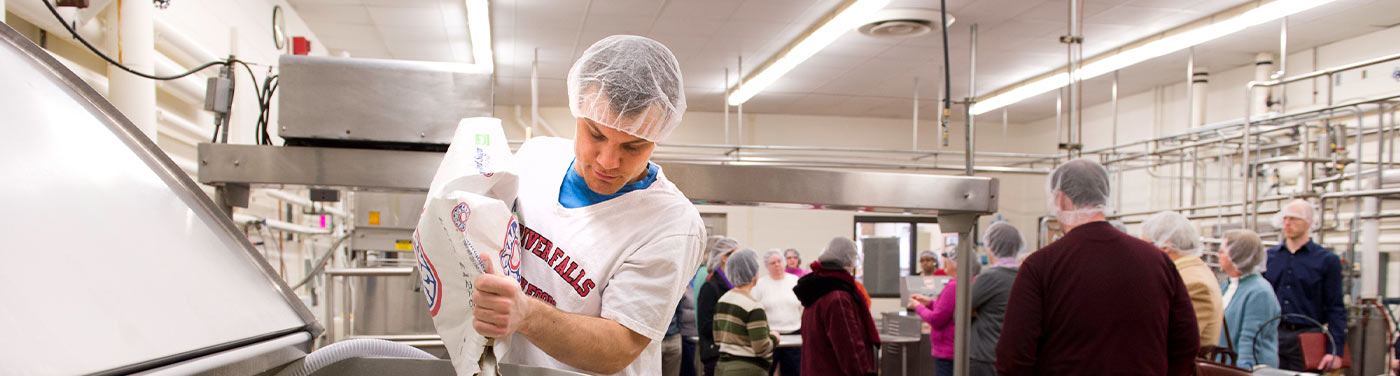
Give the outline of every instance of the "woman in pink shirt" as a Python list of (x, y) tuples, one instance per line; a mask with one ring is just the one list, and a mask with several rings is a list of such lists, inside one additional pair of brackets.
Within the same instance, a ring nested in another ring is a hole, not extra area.
[(946, 255), (943, 270), (953, 278), (943, 288), (936, 300), (930, 300), (926, 297), (917, 294), (912, 296), (909, 307), (915, 310), (920, 317), (931, 326), (930, 340), (932, 349), (931, 353), (935, 360), (935, 376), (953, 376), (954, 336), (954, 316), (957, 282), (957, 266), (953, 255)]

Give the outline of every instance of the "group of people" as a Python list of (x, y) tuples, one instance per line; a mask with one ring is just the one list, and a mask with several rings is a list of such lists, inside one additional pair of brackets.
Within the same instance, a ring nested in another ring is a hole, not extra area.
[[(1144, 220), (1136, 237), (1106, 222), (1103, 214), (1110, 191), (1107, 171), (1094, 161), (1074, 160), (1058, 167), (1051, 175), (1048, 196), (1055, 215), (1066, 231), (1065, 236), (1018, 262), (1023, 242), (1015, 228), (1003, 222), (988, 226), (983, 239), (992, 266), (974, 277), (971, 300), (973, 314), (968, 356), (971, 375), (1074, 374), (1193, 374), (1201, 348), (1212, 347), (1236, 354), (1235, 365), (1245, 369), (1269, 367), (1291, 370), (1333, 370), (1341, 367), (1347, 320), (1341, 294), (1339, 256), (1311, 241), (1309, 234), (1316, 217), (1313, 207), (1302, 199), (1287, 203), (1275, 218), (1285, 241), (1266, 250), (1259, 235), (1246, 229), (1226, 231), (1215, 256), (1226, 279), (1220, 282), (1201, 256), (1205, 248), (1195, 224), (1178, 212), (1160, 212)], [(916, 297), (910, 305), (931, 327), (932, 352), (938, 375), (952, 375), (953, 317), (956, 278), (934, 299)], [(1326, 331), (1331, 344), (1306, 357), (1300, 337)], [(954, 278), (959, 273), (955, 257), (945, 257), (943, 273)]]
[[(842, 237), (833, 238), (809, 269), (802, 269), (800, 255), (793, 249), (768, 251), (761, 257), (751, 248), (741, 248), (735, 239), (713, 235), (707, 242), (709, 272), (698, 292), (695, 313), (699, 357), (703, 365), (697, 370), (685, 357), (691, 351), (683, 347), (674, 364), (663, 360), (665, 374), (694, 375), (703, 370), (703, 375), (800, 375), (804, 373), (820, 375), (862, 375), (874, 373), (876, 364), (875, 346), (879, 344), (879, 335), (870, 312), (870, 299), (863, 286), (854, 277), (860, 256), (854, 240)], [(784, 344), (780, 337), (800, 338), (800, 342)], [(676, 320), (684, 323), (686, 312), (678, 310)]]
[[(574, 140), (537, 137), (521, 146), (515, 157), (521, 167), (516, 208), (523, 247), (507, 263), (474, 281), (473, 329), (490, 338), (511, 338), (512, 349), (502, 362), (598, 374), (682, 374), (698, 352), (705, 374), (759, 375), (776, 369), (784, 375), (867, 375), (877, 373), (875, 352), (880, 340), (871, 315), (869, 297), (854, 276), (860, 254), (851, 238), (834, 237), (806, 272), (796, 251), (759, 254), (727, 238), (708, 237), (696, 209), (649, 156), (678, 125), (687, 106), (679, 66), (671, 52), (657, 41), (635, 36), (609, 36), (589, 47), (568, 72), (568, 103), (576, 120)], [(1009, 224), (989, 226), (984, 237), (992, 264), (973, 281), (972, 369), (980, 374), (1191, 374), (1200, 345), (1221, 344), (1238, 352), (1243, 366), (1267, 365), (1296, 370), (1305, 367), (1299, 337), (1327, 328), (1334, 344), (1345, 344), (1346, 314), (1342, 304), (1339, 258), (1307, 237), (1315, 215), (1305, 201), (1282, 208), (1284, 243), (1264, 253), (1259, 236), (1244, 230), (1228, 232), (1217, 256), (1229, 278), (1220, 285), (1198, 257), (1203, 249), (1191, 223), (1178, 213), (1161, 213), (1144, 223), (1141, 236), (1131, 236), (1107, 223), (1103, 214), (1110, 192), (1107, 170), (1092, 161), (1073, 160), (1054, 169), (1046, 196), (1066, 235), (1020, 261), (1021, 237)], [(950, 360), (952, 285), (936, 299), (917, 299), (912, 307), (936, 327), (933, 356)], [(1329, 346), (1316, 367), (1329, 370), (1342, 366), (1340, 346)], [(708, 254), (708, 271), (697, 295), (691, 279)], [(801, 347), (784, 346), (779, 336), (800, 335)], [(956, 277), (959, 266), (951, 258), (941, 270)]]

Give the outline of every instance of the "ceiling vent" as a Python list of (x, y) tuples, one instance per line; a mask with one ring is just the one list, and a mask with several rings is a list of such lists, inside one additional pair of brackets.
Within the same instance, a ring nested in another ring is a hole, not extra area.
[[(878, 11), (857, 29), (862, 34), (878, 38), (905, 38), (923, 35), (935, 30), (939, 25), (932, 21), (940, 18), (940, 12), (936, 9), (914, 8), (891, 8)], [(952, 15), (947, 15), (948, 24), (952, 25), (955, 19)]]

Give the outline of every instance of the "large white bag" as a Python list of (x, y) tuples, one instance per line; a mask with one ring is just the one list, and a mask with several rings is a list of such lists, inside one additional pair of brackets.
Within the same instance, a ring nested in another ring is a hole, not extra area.
[(508, 348), (507, 338), (491, 340), (477, 333), (472, 326), (474, 281), (488, 270), (502, 270), (499, 260), (514, 256), (519, 248), (517, 223), (507, 203), (514, 203), (518, 180), (512, 169), (510, 152), (498, 118), (469, 118), (461, 122), (429, 189), (428, 199), (414, 235), (414, 250), (418, 259), (422, 286), (435, 327), (442, 338), (458, 375), (496, 375), (496, 359), (502, 359)]

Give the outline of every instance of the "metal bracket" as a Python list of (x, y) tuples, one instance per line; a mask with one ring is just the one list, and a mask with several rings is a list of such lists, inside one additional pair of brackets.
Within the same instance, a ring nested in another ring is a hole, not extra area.
[(1059, 43), (1070, 44), (1083, 44), (1083, 36), (1063, 35), (1059, 37)]

